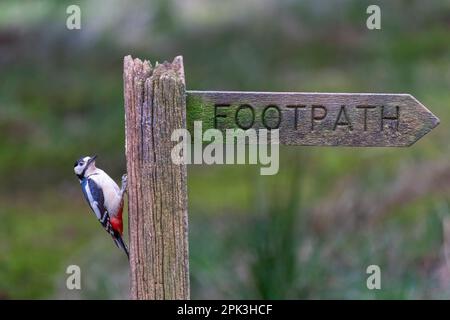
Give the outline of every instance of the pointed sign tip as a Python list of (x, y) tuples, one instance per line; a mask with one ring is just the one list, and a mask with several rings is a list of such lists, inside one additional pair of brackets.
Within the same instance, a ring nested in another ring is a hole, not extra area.
[(414, 101), (414, 102), (428, 113), (429, 113), (429, 121), (430, 119), (429, 132), (440, 124), (440, 119), (434, 114), (423, 104), (412, 95), (410, 94), (408, 94), (409, 98)]
[(432, 128), (433, 128), (437, 127), (440, 123), (440, 119), (436, 116), (433, 113), (432, 115)]

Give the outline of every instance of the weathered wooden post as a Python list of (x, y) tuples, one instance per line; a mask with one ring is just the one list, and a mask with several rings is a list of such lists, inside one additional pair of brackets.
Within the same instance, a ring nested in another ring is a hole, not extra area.
[(132, 58), (128, 55), (124, 60), (124, 86), (126, 150), (128, 181), (128, 203), (130, 246), (131, 286), (131, 299), (189, 299), (188, 225), (187, 208), (187, 178), (186, 165), (174, 165), (171, 160), (171, 151), (174, 144), (170, 138), (173, 130), (186, 127), (185, 83), (183, 61), (181, 56), (175, 58), (172, 63), (156, 64), (153, 68), (150, 62)]

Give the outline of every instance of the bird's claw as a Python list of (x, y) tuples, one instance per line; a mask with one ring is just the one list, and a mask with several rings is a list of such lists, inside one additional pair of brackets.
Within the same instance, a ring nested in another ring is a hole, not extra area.
[(122, 177), (121, 181), (122, 183), (122, 190), (125, 191), (126, 191), (127, 187), (127, 174), (123, 174)]

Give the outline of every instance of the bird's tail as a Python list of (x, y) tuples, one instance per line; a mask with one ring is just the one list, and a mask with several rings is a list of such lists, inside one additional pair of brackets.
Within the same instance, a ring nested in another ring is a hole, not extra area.
[(125, 243), (120, 235), (116, 235), (112, 237), (116, 245), (124, 251), (128, 258), (129, 260), (129, 253), (127, 245)]

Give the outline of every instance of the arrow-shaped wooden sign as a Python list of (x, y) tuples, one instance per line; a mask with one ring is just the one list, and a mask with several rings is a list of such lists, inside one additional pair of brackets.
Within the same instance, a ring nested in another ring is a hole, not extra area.
[(292, 145), (321, 146), (358, 146), (362, 147), (377, 146), (410, 146), (439, 124), (439, 119), (411, 95), (407, 94), (323, 93), (233, 92), (207, 91), (187, 91), (187, 127), (192, 132), (195, 121), (201, 121), (203, 130), (214, 128), (222, 130), (235, 128), (248, 129), (279, 129), (279, 139), (281, 144)]

